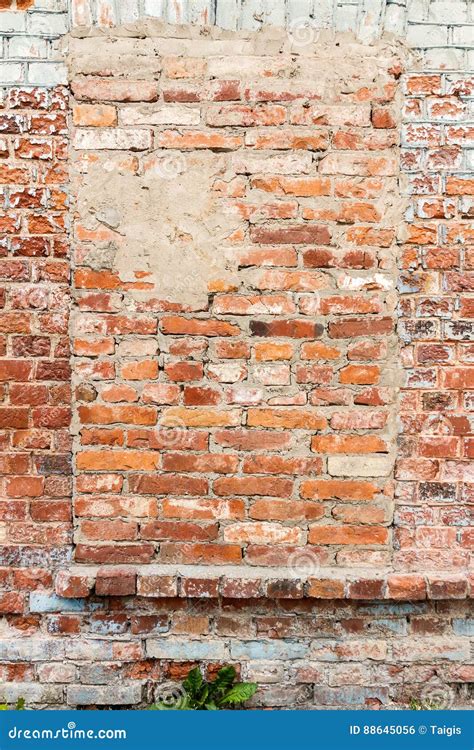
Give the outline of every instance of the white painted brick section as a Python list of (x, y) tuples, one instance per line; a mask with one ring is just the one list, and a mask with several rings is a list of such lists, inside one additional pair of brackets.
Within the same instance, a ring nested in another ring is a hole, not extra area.
[(26, 72), (25, 65), (20, 63), (0, 62), (0, 85), (13, 85), (24, 82), (26, 78)]
[(7, 53), (9, 58), (36, 59), (34, 58), (46, 59), (48, 51), (48, 44), (46, 39), (29, 35), (23, 36), (14, 36), (9, 39)]
[(433, 23), (447, 23), (451, 24), (456, 23), (465, 23), (468, 19), (468, 1), (463, 2), (454, 0), (436, 0), (430, 3), (428, 16), (428, 20)]
[(200, 109), (177, 105), (165, 105), (158, 108), (142, 106), (138, 107), (130, 107), (122, 108), (120, 113), (122, 124), (127, 125), (165, 125), (169, 124), (180, 125), (197, 125), (200, 121)]
[(94, 130), (78, 130), (75, 135), (74, 140), (74, 144), (77, 149), (84, 150), (96, 149), (115, 150), (132, 150), (137, 151), (150, 149), (151, 145), (151, 131), (145, 130), (113, 129), (115, 130), (92, 131)]
[(466, 51), (461, 48), (434, 48), (426, 51), (423, 57), (424, 68), (428, 70), (462, 70), (467, 69), (466, 56)]
[(68, 80), (66, 65), (62, 63), (40, 62), (36, 63), (30, 63), (28, 66), (27, 80), (29, 84), (51, 87), (61, 84), (67, 84)]
[(58, 41), (69, 29), (68, 0), (36, 0), (33, 7), (25, 11), (0, 12), (0, 34), (3, 34), (3, 57), (5, 61), (0, 67), (0, 84), (7, 86), (16, 85), (22, 83), (50, 87), (67, 82), (66, 68), (57, 50)]
[(391, 3), (386, 6), (385, 12), (384, 25), (385, 30), (398, 36), (405, 37), (406, 15), (406, 6), (396, 3)]
[(469, 47), (474, 48), (474, 23), (469, 25), (461, 26), (457, 26), (453, 28), (453, 43)]
[(436, 47), (447, 45), (448, 41), (448, 27), (444, 25), (426, 24), (409, 24), (407, 31), (406, 40), (409, 45), (415, 48)]
[(35, 35), (45, 36), (49, 38), (51, 37), (64, 35), (68, 30), (68, 18), (66, 14), (46, 13), (29, 13), (27, 16), (27, 33)]
[(0, 12), (0, 33), (23, 32), (26, 30), (26, 14), (21, 12)]

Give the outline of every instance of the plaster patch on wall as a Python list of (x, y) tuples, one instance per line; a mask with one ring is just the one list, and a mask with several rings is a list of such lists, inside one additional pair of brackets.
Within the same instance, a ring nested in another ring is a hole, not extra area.
[(242, 221), (233, 210), (225, 208), (212, 188), (216, 179), (226, 172), (226, 155), (213, 153), (171, 154), (158, 151), (145, 156), (141, 175), (121, 169), (119, 160), (106, 157), (92, 164), (77, 182), (77, 207), (85, 226), (92, 230), (103, 228), (107, 237), (86, 258), (90, 264), (105, 267), (117, 272), (121, 281), (127, 284), (141, 283), (147, 290), (130, 287), (129, 291), (136, 297), (150, 296), (196, 306), (207, 302), (209, 280), (232, 278), (232, 245), (226, 243)]

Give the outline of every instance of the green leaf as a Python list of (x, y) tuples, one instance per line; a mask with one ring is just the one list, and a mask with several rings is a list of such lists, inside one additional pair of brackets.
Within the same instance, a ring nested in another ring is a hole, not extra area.
[(256, 692), (258, 688), (257, 683), (238, 683), (232, 687), (229, 691), (219, 702), (220, 705), (243, 703), (252, 697)]
[(17, 700), (15, 708), (15, 710), (24, 710), (25, 708), (25, 700), (23, 697), (19, 697)]
[(206, 702), (209, 696), (209, 684), (204, 681), (199, 694), (195, 700), (198, 709), (202, 709)]
[(236, 669), (232, 666), (227, 666), (222, 668), (221, 668), (217, 674), (215, 679), (212, 684), (213, 691), (218, 690), (226, 690), (230, 688), (233, 684), (236, 678)]
[(191, 669), (182, 684), (187, 693), (194, 697), (198, 695), (203, 682), (203, 679), (200, 671), (198, 667)]
[(205, 709), (208, 710), (218, 710), (218, 706), (212, 701), (210, 701), (205, 704)]

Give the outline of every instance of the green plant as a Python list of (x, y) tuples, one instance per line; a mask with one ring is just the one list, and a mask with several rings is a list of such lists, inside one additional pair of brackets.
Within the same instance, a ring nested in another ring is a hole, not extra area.
[(434, 702), (422, 700), (417, 698), (411, 698), (409, 702), (409, 709), (418, 711), (419, 710), (442, 710), (443, 706)]
[(212, 710), (227, 709), (243, 703), (252, 697), (257, 690), (257, 685), (253, 683), (237, 682), (235, 669), (231, 666), (227, 666), (220, 669), (213, 681), (205, 681), (198, 667), (190, 671), (179, 689), (174, 690), (163, 696), (149, 708), (153, 710)]
[[(25, 699), (21, 697), (19, 698), (18, 698), (14, 707), (12, 710), (24, 710), (25, 708)], [(2, 704), (0, 704), (0, 710), (10, 710), (10, 706), (6, 703)]]

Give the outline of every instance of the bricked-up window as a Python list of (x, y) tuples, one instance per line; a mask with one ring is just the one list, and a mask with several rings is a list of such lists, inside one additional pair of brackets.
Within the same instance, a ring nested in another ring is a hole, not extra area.
[[(74, 374), (77, 398), (76, 561), (84, 562), (232, 563), (297, 566), (309, 558), (313, 566), (388, 565), (391, 555), (390, 532), (393, 496), (392, 470), (395, 435), (396, 341), (394, 329), (395, 227), (400, 221), (402, 205), (398, 195), (397, 85), (400, 67), (397, 47), (316, 45), (310, 56), (245, 54), (229, 43), (223, 57), (212, 42), (200, 42), (198, 57), (192, 53), (193, 41), (166, 42), (166, 53), (150, 62), (149, 49), (164, 46), (162, 39), (117, 39), (112, 49), (107, 37), (71, 40), (74, 133), (73, 189), (78, 198), (74, 224), (75, 274)], [(113, 76), (100, 77), (103, 49)], [(121, 56), (132, 51), (134, 64), (125, 68)]]

